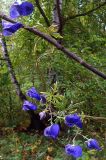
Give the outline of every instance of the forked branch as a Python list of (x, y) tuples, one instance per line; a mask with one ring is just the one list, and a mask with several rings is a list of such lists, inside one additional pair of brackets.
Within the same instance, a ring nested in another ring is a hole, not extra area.
[(68, 21), (75, 18), (88, 15), (92, 13), (97, 10), (106, 5), (106, 0), (105, 2), (94, 8), (86, 12), (78, 14), (71, 16), (70, 16), (65, 19), (64, 20), (64, 24)]
[(15, 87), (17, 94), (21, 100), (22, 101), (26, 100), (26, 97), (22, 92), (20, 88), (20, 86), (17, 80), (13, 67), (10, 59), (9, 56), (7, 48), (6, 42), (4, 37), (1, 38), (2, 47), (3, 53), (2, 51), (4, 59), (7, 65), (11, 78), (11, 80)]
[(44, 11), (40, 5), (39, 0), (35, 0), (37, 8), (38, 8), (41, 14), (44, 19), (46, 24), (47, 24), (48, 28), (50, 25), (50, 23)]

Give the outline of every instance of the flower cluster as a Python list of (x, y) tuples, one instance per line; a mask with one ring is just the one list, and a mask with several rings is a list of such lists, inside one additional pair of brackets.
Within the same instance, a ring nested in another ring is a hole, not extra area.
[[(27, 91), (26, 95), (39, 101), (41, 101), (41, 103), (46, 103), (46, 99), (44, 95), (40, 95), (33, 86), (32, 88), (31, 88)], [(23, 104), (23, 110), (27, 111), (28, 110), (36, 110), (37, 108), (38, 107), (34, 104), (30, 102), (25, 100)], [(43, 115), (43, 117), (44, 117), (44, 116)]]
[[(17, 2), (14, 3), (10, 8), (10, 17), (14, 19), (15, 18), (17, 18), (21, 16), (27, 16), (31, 14), (33, 12), (34, 8), (32, 4), (32, 3), (25, 1), (27, 2), (23, 2), (20, 4)], [(6, 21), (2, 21), (3, 33), (4, 36), (9, 36), (16, 32), (17, 30), (23, 27), (23, 26), (22, 24), (17, 22), (15, 23), (11, 23)]]
[[(80, 116), (76, 113), (74, 114), (66, 115), (64, 119), (64, 123), (69, 127), (71, 127), (75, 126), (81, 129), (83, 125), (82, 126), (82, 121)], [(70, 156), (73, 156), (75, 158), (81, 157), (82, 155), (82, 150), (81, 146), (77, 145), (76, 146), (73, 142), (72, 144), (67, 144), (65, 147), (65, 153)], [(45, 128), (44, 131), (44, 136), (50, 138), (56, 139), (58, 136), (60, 132), (60, 128), (59, 124), (51, 124), (51, 125)], [(33, 87), (31, 88), (27, 91), (26, 95), (41, 102), (45, 104), (46, 103), (46, 99), (45, 95), (39, 94), (35, 88)], [(86, 145), (89, 150), (95, 149), (96, 150), (101, 150), (101, 149), (96, 139), (87, 139), (87, 141), (85, 141)], [(23, 110), (27, 111), (28, 110), (37, 110), (37, 106), (34, 104), (28, 101), (24, 101), (23, 106)], [(45, 118), (46, 117), (46, 113), (44, 109), (43, 111), (39, 113), (39, 115), (41, 120)]]

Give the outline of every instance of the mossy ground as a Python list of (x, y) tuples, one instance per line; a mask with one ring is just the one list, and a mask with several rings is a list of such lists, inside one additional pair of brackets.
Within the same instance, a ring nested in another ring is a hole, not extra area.
[[(42, 133), (32, 132), (34, 133), (27, 133), (18, 131), (18, 132), (13, 130), (13, 128), (4, 128), (1, 133), (0, 140), (0, 160), (76, 160), (71, 157), (67, 156), (64, 151), (64, 147), (61, 147), (68, 143), (69, 133), (66, 138), (66, 135), (60, 135), (58, 141), (54, 141), (50, 139), (44, 137)], [(103, 149), (101, 152), (90, 152), (85, 149), (85, 147), (81, 141), (78, 141), (76, 142), (84, 147), (83, 152), (83, 156), (78, 160), (106, 160), (106, 150), (104, 146)], [(104, 142), (101, 142), (102, 145)], [(102, 141), (102, 139), (100, 140)], [(61, 144), (63, 145), (60, 145)]]

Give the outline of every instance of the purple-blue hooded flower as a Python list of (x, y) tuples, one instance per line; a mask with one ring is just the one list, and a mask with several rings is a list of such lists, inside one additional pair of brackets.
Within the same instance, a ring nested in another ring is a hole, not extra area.
[(6, 21), (2, 21), (3, 33), (4, 36), (9, 36), (16, 32), (17, 30), (23, 27), (24, 26), (20, 23), (11, 23)]
[(65, 151), (67, 155), (73, 156), (75, 158), (81, 157), (82, 155), (82, 148), (81, 147), (77, 145), (77, 146), (69, 144), (68, 143), (65, 147)]
[(16, 18), (20, 16), (21, 16), (21, 8), (19, 3), (17, 2), (13, 2), (15, 3), (11, 6), (10, 11), (10, 17), (12, 18)]
[(38, 100), (39, 102), (41, 100), (41, 96), (39, 94), (36, 90), (35, 87), (30, 88), (27, 92), (26, 95), (32, 98), (34, 98)]
[(59, 134), (60, 128), (58, 124), (54, 124), (50, 126), (46, 128), (45, 128), (44, 132), (44, 136), (54, 138), (54, 139), (57, 138), (58, 134)]
[(43, 93), (40, 97), (41, 97), (41, 103), (45, 104), (46, 102), (46, 97)]
[(21, 9), (21, 14), (22, 16), (26, 16), (31, 14), (33, 12), (34, 8), (32, 4), (33, 3), (28, 2), (24, 2), (20, 5)]
[(20, 4), (17, 2), (16, 2), (11, 6), (10, 11), (10, 17), (12, 18), (16, 18), (20, 16), (25, 16), (29, 15), (33, 12), (34, 8), (32, 4), (33, 3), (27, 2), (23, 2)]
[(88, 149), (92, 150), (93, 149), (97, 150), (101, 150), (101, 149), (97, 140), (93, 139), (89, 139), (89, 140), (85, 142), (87, 146)]
[(37, 110), (37, 106), (36, 106), (32, 103), (26, 100), (25, 100), (23, 104), (22, 110), (23, 109), (24, 111), (31, 110)]
[(65, 124), (70, 127), (73, 127), (75, 125), (80, 128), (82, 128), (82, 123), (81, 119), (77, 114), (76, 112), (75, 114), (67, 115), (65, 118)]
[(43, 111), (39, 113), (40, 119), (41, 120), (45, 118), (46, 117), (46, 113), (47, 112)]

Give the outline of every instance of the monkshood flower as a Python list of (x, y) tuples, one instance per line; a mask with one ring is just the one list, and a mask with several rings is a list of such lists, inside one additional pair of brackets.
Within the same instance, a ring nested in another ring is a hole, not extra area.
[(89, 139), (89, 140), (85, 142), (88, 148), (88, 149), (92, 150), (93, 149), (97, 150), (101, 150), (101, 149), (97, 140), (95, 139)]
[(75, 114), (67, 115), (65, 118), (65, 124), (70, 127), (73, 127), (75, 125), (80, 128), (82, 128), (82, 123), (81, 119), (77, 114), (76, 112)]
[(47, 112), (43, 111), (39, 113), (40, 119), (41, 120), (45, 118), (46, 117), (46, 113)]
[(23, 104), (22, 108), (24, 111), (31, 110), (37, 110), (37, 106), (36, 106), (32, 103), (26, 100), (25, 100)]
[(60, 128), (58, 124), (54, 124), (50, 126), (46, 128), (45, 128), (44, 132), (44, 136), (54, 138), (54, 139), (57, 138), (58, 134), (59, 134)]
[(41, 96), (41, 103), (45, 104), (46, 102), (46, 97), (43, 93)]
[(68, 143), (65, 147), (65, 151), (67, 155), (73, 156), (75, 158), (81, 157), (82, 155), (82, 148), (81, 147), (77, 145), (77, 146), (69, 144)]
[(34, 8), (32, 4), (32, 3), (25, 1), (27, 2), (22, 2), (21, 4), (17, 2), (16, 2), (11, 6), (10, 11), (10, 17), (12, 18), (16, 18), (20, 16), (27, 16), (31, 14), (33, 12)]
[(24, 26), (20, 23), (11, 23), (6, 21), (2, 21), (3, 33), (4, 36), (9, 36), (16, 32), (17, 30), (23, 27)]
[(16, 18), (22, 15), (20, 15), (21, 11), (20, 4), (17, 2), (13, 2), (15, 3), (11, 6), (10, 11), (10, 17), (12, 18)]
[(26, 95), (32, 98), (34, 98), (38, 100), (39, 102), (41, 99), (41, 98), (40, 94), (36, 91), (35, 87), (30, 88), (27, 92)]
[(33, 12), (34, 8), (32, 4), (33, 3), (28, 2), (24, 2), (20, 5), (21, 9), (21, 14), (22, 16), (26, 16), (31, 14)]

